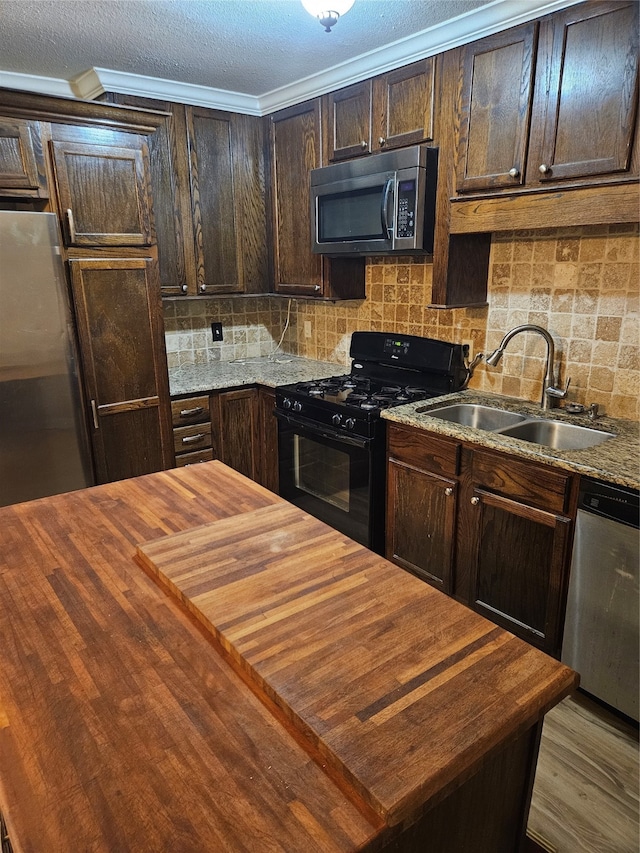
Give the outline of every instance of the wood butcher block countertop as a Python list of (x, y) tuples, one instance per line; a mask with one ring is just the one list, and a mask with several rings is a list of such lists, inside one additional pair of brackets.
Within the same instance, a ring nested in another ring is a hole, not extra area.
[(0, 804), (16, 851), (75, 851), (215, 853), (278, 851), (289, 852), (381, 850), (399, 826), (447, 795), (478, 769), (487, 755), (529, 728), (577, 684), (573, 672), (216, 461), (0, 509)]

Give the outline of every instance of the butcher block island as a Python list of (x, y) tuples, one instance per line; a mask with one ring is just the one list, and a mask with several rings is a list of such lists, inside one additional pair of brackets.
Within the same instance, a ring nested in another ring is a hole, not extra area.
[(219, 462), (209, 462), (0, 509), (0, 804), (15, 851), (178, 851), (182, 853), (381, 851), (504, 853), (528, 849), (525, 828), (543, 714), (578, 685), (574, 672)]

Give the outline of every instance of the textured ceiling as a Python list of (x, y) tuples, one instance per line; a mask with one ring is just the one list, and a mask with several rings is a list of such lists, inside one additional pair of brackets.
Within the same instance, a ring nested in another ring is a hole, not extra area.
[(486, 0), (358, 0), (329, 34), (306, 12), (298, 0), (0, 0), (0, 69), (70, 80), (93, 66), (255, 95), (271, 91), (486, 4)]

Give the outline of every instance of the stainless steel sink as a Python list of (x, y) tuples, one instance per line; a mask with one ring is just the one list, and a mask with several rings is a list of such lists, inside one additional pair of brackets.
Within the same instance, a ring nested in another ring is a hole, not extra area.
[(583, 449), (595, 446), (614, 436), (613, 433), (554, 420), (530, 419), (517, 424), (496, 430), (502, 435), (542, 445), (556, 450), (572, 450)]
[(477, 404), (465, 403), (460, 403), (433, 409), (426, 407), (420, 407), (415, 412), (424, 413), (431, 417), (442, 419), (447, 421), (488, 431), (494, 431), (525, 420), (525, 416), (505, 410)]

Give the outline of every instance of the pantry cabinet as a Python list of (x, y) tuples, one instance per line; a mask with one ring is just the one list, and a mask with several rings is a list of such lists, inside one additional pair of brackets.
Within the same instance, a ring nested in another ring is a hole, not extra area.
[(328, 163), (381, 151), (433, 140), (435, 58), (429, 57), (396, 70), (328, 94), (325, 98), (327, 152), (325, 158)]
[(45, 167), (41, 127), (40, 122), (0, 117), (0, 197), (46, 199), (49, 195)]
[(285, 295), (323, 297), (329, 299), (363, 299), (365, 295), (364, 258), (345, 258), (333, 259), (313, 253), (311, 249), (312, 224), (311, 219), (310, 170), (322, 165), (321, 142), (321, 109), (320, 98), (275, 113), (269, 117), (271, 156), (274, 288), (276, 292)]
[(462, 193), (521, 188), (532, 190), (611, 183), (638, 176), (637, 134), (638, 62), (638, 3), (609, 1), (576, 5), (526, 25), (511, 29), (465, 46), (462, 51), (462, 81), (456, 191)]
[(514, 633), (551, 654), (558, 654), (560, 649), (573, 520), (570, 513), (573, 476), (549, 466), (470, 446), (452, 438), (390, 423), (388, 430), (388, 476), (386, 556)]
[(172, 467), (173, 458), (168, 406), (167, 371), (155, 263), (149, 258), (110, 258), (88, 259), (73, 258), (69, 260), (74, 305), (79, 336), (85, 393), (90, 405), (90, 432), (98, 483), (110, 482)]

